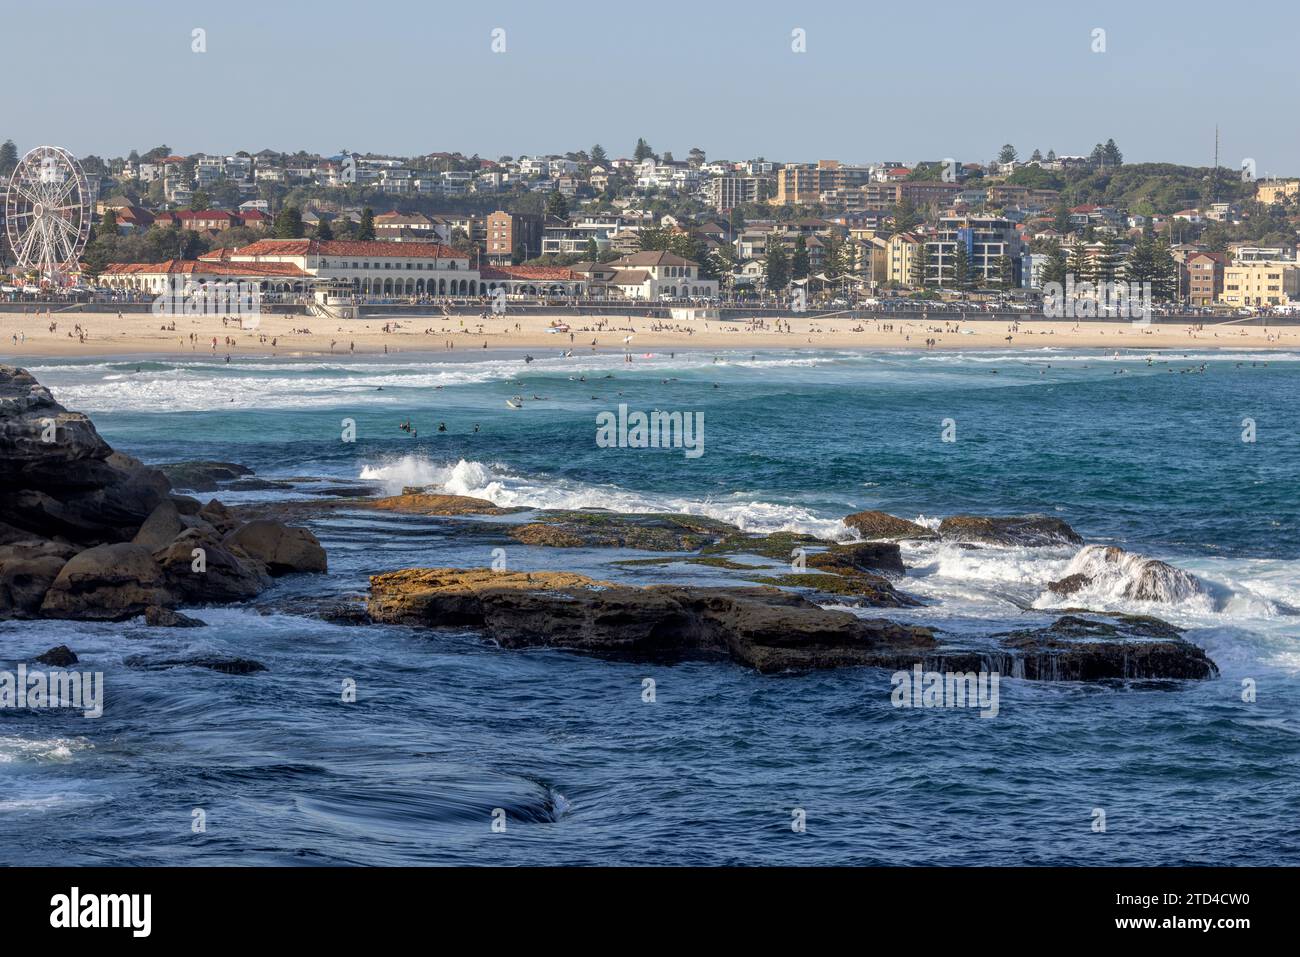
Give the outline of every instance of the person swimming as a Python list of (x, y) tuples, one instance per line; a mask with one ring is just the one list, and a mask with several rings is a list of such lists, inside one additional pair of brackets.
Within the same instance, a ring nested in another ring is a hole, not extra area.
[(444, 422), (440, 422), (438, 426), (438, 432), (446, 432), (447, 428)]

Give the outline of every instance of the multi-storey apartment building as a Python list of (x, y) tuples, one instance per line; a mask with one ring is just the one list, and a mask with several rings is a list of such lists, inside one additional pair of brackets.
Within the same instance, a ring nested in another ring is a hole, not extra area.
[(776, 177), (777, 189), (775, 205), (793, 205), (818, 203), (823, 192), (855, 190), (871, 181), (871, 167), (846, 165), (834, 160), (821, 160), (816, 164), (793, 164), (785, 166), (778, 171)]
[(953, 285), (955, 277), (954, 265), (959, 244), (964, 248), (972, 280), (978, 283), (991, 282), (997, 278), (1000, 259), (1004, 256), (1011, 257), (1014, 279), (1017, 284), (1022, 245), (1018, 232), (1009, 220), (991, 217), (942, 217), (934, 236), (925, 243), (928, 260), (926, 267), (927, 280), (937, 286)]
[(543, 227), (542, 217), (538, 215), (513, 213), (498, 210), (487, 217), (486, 228), (486, 249), (489, 262), (495, 264), (509, 264), (517, 254), (521, 260), (534, 258), (540, 255)]
[(1282, 305), (1300, 297), (1300, 269), (1295, 262), (1273, 261), (1254, 261), (1250, 262), (1234, 262), (1224, 266), (1222, 303), (1235, 307), (1262, 307)]

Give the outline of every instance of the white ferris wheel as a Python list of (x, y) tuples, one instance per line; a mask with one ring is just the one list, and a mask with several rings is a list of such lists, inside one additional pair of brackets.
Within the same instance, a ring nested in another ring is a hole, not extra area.
[(59, 147), (41, 146), (29, 151), (14, 170), (4, 197), (5, 229), (10, 249), (19, 269), (37, 273), (42, 281), (53, 284), (64, 283), (77, 266), (90, 234), (92, 214), (89, 185), (82, 167), (69, 152)]

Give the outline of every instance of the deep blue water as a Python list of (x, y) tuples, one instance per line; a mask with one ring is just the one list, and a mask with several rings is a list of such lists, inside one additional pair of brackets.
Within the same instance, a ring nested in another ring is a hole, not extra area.
[[(939, 863), (1300, 863), (1300, 613), (1299, 355), (1128, 355), (1050, 352), (1006, 354), (697, 353), (645, 358), (544, 356), (528, 367), (516, 356), (220, 364), (200, 359), (35, 363), (30, 367), (68, 407), (87, 411), (112, 445), (152, 463), (209, 457), (248, 464), (263, 478), (324, 478), (392, 491), (419, 483), (510, 504), (698, 511), (761, 530), (792, 529), (843, 537), (842, 515), (868, 507), (929, 521), (955, 513), (1054, 513), (1092, 542), (1113, 544), (1187, 568), (1211, 586), (1212, 599), (1155, 608), (1112, 603), (1112, 610), (1150, 611), (1187, 628), (1223, 670), (1215, 681), (1102, 686), (1002, 680), (1000, 715), (989, 721), (968, 710), (899, 710), (891, 706), (889, 674), (874, 669), (763, 678), (729, 664), (629, 665), (555, 651), (501, 651), (474, 635), (335, 625), (281, 611), (290, 595), (361, 593), (367, 574), (414, 565), (487, 565), (490, 546), (458, 532), (455, 521), (344, 511), (312, 523), (331, 557), (329, 576), (286, 578), (249, 608), (191, 610), (212, 627), (185, 631), (56, 622), (0, 624), (1, 668), (62, 642), (107, 679), (105, 716), (0, 711), (0, 863)], [(973, 634), (1052, 620), (1051, 608), (1026, 612), (1077, 549), (907, 548), (908, 589), (929, 605), (889, 616)], [(597, 448), (593, 417), (620, 404), (704, 414), (706, 453)], [(629, 554), (510, 546), (509, 567), (567, 569), (629, 581), (713, 581), (722, 573), (697, 566), (628, 569), (608, 564)], [(122, 664), (137, 654), (199, 652), (255, 657), (270, 670), (244, 678), (191, 669), (150, 672)], [(791, 831), (792, 808), (807, 811), (807, 833)], [(206, 811), (207, 832), (191, 832), (192, 809)], [(1241, 701), (1242, 679), (1257, 681), (1258, 700)], [(356, 421), (357, 441), (340, 441), (343, 418)], [(643, 678), (655, 678), (656, 702), (642, 702)], [(340, 685), (354, 679), (358, 701), (342, 703)], [(491, 831), (493, 808), (506, 811), (506, 832)], [(1244, 418), (1254, 419), (1258, 440), (1242, 442)], [(940, 441), (945, 419), (955, 420), (956, 442)], [(1106, 832), (1092, 831), (1095, 808), (1106, 811)], [(223, 494), (232, 503), (268, 493)], [(418, 439), (395, 428), (409, 417)]]

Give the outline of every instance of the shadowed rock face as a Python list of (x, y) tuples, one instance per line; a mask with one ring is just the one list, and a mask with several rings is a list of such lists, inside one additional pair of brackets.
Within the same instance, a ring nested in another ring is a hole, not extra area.
[[(173, 495), (166, 475), (114, 450), (100, 437), (87, 416), (65, 410), (27, 371), (0, 364), (0, 619), (41, 617), (117, 621), (181, 604), (252, 598), (269, 584), (271, 576), (294, 571), (325, 571), (325, 554), (311, 532), (273, 522), (245, 523), (216, 501), (202, 507), (195, 499)], [(199, 462), (235, 475), (241, 467)]]
[(1083, 539), (1066, 522), (1057, 518), (1040, 515), (987, 517), (981, 516), (959, 515), (946, 518), (940, 523), (939, 534), (943, 541), (1029, 547), (1069, 544), (1083, 544)]
[(976, 650), (945, 646), (932, 629), (823, 609), (799, 595), (772, 588), (617, 585), (567, 573), (494, 572), (486, 569), (406, 569), (372, 577), (367, 610), (373, 621), (415, 626), (476, 629), (505, 647), (552, 647), (629, 659), (727, 658), (763, 673), (863, 666), (905, 669), (919, 663), (927, 670), (986, 671), (1039, 680), (1075, 680), (1214, 677), (1218, 671), (1200, 649), (1182, 639), (1177, 629), (1154, 618), (1066, 615), (1047, 627), (995, 636), (988, 648)]

